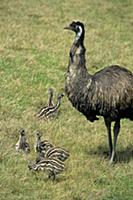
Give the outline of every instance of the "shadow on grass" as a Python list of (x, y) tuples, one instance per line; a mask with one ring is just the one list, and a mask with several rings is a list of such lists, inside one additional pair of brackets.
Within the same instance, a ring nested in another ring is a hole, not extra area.
[[(131, 145), (122, 150), (116, 150), (116, 154), (115, 163), (126, 163), (131, 162), (129, 161), (133, 159), (133, 145)], [(85, 149), (85, 153), (89, 155), (94, 155), (99, 157), (99, 156), (106, 159), (109, 159), (109, 155), (108, 148), (107, 146), (100, 146), (102, 145), (98, 146), (96, 149), (86, 150)]]

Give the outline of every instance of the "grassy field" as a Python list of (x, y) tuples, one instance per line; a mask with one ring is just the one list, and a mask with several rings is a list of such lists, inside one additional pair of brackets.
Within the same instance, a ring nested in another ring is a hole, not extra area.
[[(118, 163), (109, 168), (108, 161), (107, 155), (108, 147), (106, 130), (102, 118), (97, 122), (93, 123), (88, 122), (80, 113), (73, 108), (65, 96), (64, 96), (58, 117), (52, 120), (38, 120), (34, 115), (42, 105), (47, 102), (47, 91), (50, 86), (55, 89), (55, 95), (64, 91), (65, 73), (67, 69), (69, 50), (74, 37), (72, 33), (64, 31), (63, 27), (67, 25), (73, 20), (79, 20), (84, 22), (86, 27), (86, 32), (85, 45), (87, 50), (86, 55), (88, 72), (93, 73), (102, 68), (110, 64), (117, 63), (125, 66), (133, 72), (133, 1), (131, 0), (64, 0), (8, 0), (0, 0), (0, 82), (1, 86), (0, 95), (0, 193), (0, 200), (10, 199), (9, 200), (79, 200), (133, 200), (133, 123), (127, 120), (123, 120), (121, 132), (118, 139), (117, 152)], [(43, 132), (43, 138), (69, 150), (71, 155), (66, 164), (66, 171), (58, 177), (55, 182), (48, 180), (46, 174), (42, 173), (33, 173), (28, 170), (27, 164), (28, 160), (35, 160), (35, 155), (33, 147), (34, 143), (34, 132), (37, 128)], [(31, 154), (25, 157), (15, 151), (15, 145), (18, 139), (18, 129), (23, 126), (27, 132), (27, 138), (31, 145)]]

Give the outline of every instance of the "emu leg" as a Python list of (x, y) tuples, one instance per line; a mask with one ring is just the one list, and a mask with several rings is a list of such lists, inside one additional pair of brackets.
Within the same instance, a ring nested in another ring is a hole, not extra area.
[(112, 155), (112, 142), (111, 129), (111, 120), (107, 118), (104, 118), (104, 121), (107, 129), (108, 135), (109, 149), (109, 156), (111, 159)]
[(52, 180), (53, 182), (55, 180), (55, 176), (54, 172), (51, 171), (48, 176), (48, 178)]
[(113, 161), (115, 156), (116, 148), (117, 139), (120, 129), (120, 120), (117, 120), (114, 125), (114, 138), (113, 145), (113, 149), (110, 161), (110, 163), (111, 165)]

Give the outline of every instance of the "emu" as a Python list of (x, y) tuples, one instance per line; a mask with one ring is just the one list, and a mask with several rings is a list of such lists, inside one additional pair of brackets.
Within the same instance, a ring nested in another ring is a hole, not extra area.
[(45, 108), (41, 108), (43, 109), (41, 110), (40, 111), (37, 115), (37, 117), (41, 118), (45, 118), (43, 117), (48, 118), (56, 116), (54, 115), (57, 114), (58, 111), (61, 104), (61, 99), (63, 98), (64, 94), (59, 94), (57, 98), (57, 100), (55, 104), (53, 106), (49, 106)]
[(48, 102), (47, 106), (45, 106), (39, 110), (39, 112), (35, 115), (38, 117), (43, 117), (41, 116), (45, 115), (46, 112), (49, 111), (50, 108), (53, 108), (54, 105), (53, 100), (53, 89), (51, 88), (49, 88), (48, 93)]
[(46, 151), (45, 157), (50, 158), (55, 158), (63, 162), (68, 159), (68, 158), (70, 155), (70, 153), (66, 150), (64, 148), (58, 147), (54, 147), (49, 149)]
[(19, 151), (23, 151), (25, 153), (29, 153), (30, 151), (30, 146), (28, 142), (26, 142), (25, 130), (22, 128), (19, 130), (19, 139), (17, 143), (16, 144), (16, 150)]
[[(86, 66), (85, 53), (86, 50), (84, 46), (84, 39), (85, 33), (84, 24), (80, 22), (73, 22), (68, 26), (64, 28), (72, 31), (76, 33), (76, 37), (74, 41), (70, 50), (69, 62), (67, 71), (66, 76), (65, 91), (68, 98), (74, 107), (84, 115), (89, 121), (93, 122), (99, 119), (98, 116), (102, 116), (104, 119), (105, 125), (107, 129), (108, 134), (109, 150), (110, 164), (112, 163), (115, 157), (117, 139), (120, 129), (120, 123), (121, 119), (126, 118), (133, 120), (133, 75), (130, 71), (125, 68), (118, 65), (112, 65), (105, 68), (99, 71), (92, 75), (88, 73)], [(113, 143), (112, 138), (111, 128), (112, 122), (114, 122), (114, 126), (113, 130), (114, 136)]]
[(40, 131), (37, 130), (35, 133), (36, 139), (34, 147), (36, 152), (38, 153), (42, 153), (43, 154), (44, 153), (45, 154), (48, 149), (53, 147), (53, 144), (52, 144), (48, 141), (47, 140), (41, 141), (41, 135)]
[(52, 107), (51, 106), (47, 112), (46, 112), (44, 116), (42, 116), (42, 117), (46, 116), (45, 117), (49, 118), (50, 117), (54, 117), (58, 110), (61, 104), (61, 100), (64, 96), (64, 94), (59, 94), (57, 98), (57, 100), (56, 104)]
[(44, 152), (42, 151), (38, 152), (38, 155), (36, 159), (36, 163), (41, 162), (39, 161), (45, 158), (55, 158), (63, 162), (68, 159), (68, 158), (70, 155), (70, 153), (66, 150), (64, 148), (58, 147), (51, 147), (53, 148), (49, 148)]
[(28, 165), (29, 170), (38, 171), (42, 170), (47, 172), (48, 174), (48, 178), (52, 179), (54, 181), (56, 177), (56, 175), (60, 174), (61, 173), (62, 173), (65, 168), (65, 167), (64, 163), (58, 160), (59, 159), (51, 158), (45, 158), (41, 159), (38, 163), (31, 163), (31, 161)]

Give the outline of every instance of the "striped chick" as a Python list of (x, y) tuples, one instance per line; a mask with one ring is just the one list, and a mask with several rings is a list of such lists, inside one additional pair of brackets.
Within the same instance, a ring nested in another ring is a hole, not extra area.
[(29, 153), (30, 151), (30, 146), (28, 142), (26, 142), (25, 130), (22, 128), (19, 130), (19, 139), (17, 143), (16, 144), (16, 150), (19, 151), (23, 151), (25, 153)]
[(54, 147), (49, 149), (48, 149), (45, 154), (45, 157), (48, 158), (56, 158), (63, 162), (67, 159), (68, 159), (68, 158), (70, 155), (70, 153), (66, 150), (64, 148), (58, 147)]
[(58, 110), (61, 104), (61, 100), (64, 96), (64, 94), (59, 94), (57, 98), (57, 100), (56, 104), (52, 107), (50, 107), (42, 116), (41, 114), (41, 118), (45, 117), (46, 118), (54, 117)]
[(53, 100), (53, 90), (51, 87), (48, 91), (48, 102), (47, 106), (45, 106), (39, 110), (39, 112), (35, 115), (38, 117), (43, 117), (41, 116), (45, 115), (46, 111), (47, 113), (51, 107), (52, 109), (54, 105)]
[(58, 160), (59, 159), (51, 158), (46, 158), (42, 159), (40, 162), (36, 163), (31, 164), (33, 163), (28, 164), (29, 171), (30, 170), (37, 171), (42, 170), (48, 173), (48, 178), (52, 179), (54, 181), (56, 177), (56, 175), (60, 174), (61, 173), (62, 173), (65, 168), (64, 163)]
[(48, 150), (44, 153), (42, 152), (38, 152), (37, 158), (36, 159), (36, 163), (40, 162), (42, 159), (47, 158), (55, 158), (63, 162), (67, 159), (68, 159), (68, 158), (70, 155), (70, 153), (66, 150), (64, 148), (58, 147), (54, 147), (47, 149)]
[(36, 141), (35, 142), (35, 146), (34, 144), (35, 150), (36, 152), (45, 154), (48, 149), (53, 147), (53, 144), (52, 144), (48, 141), (47, 140), (41, 141), (41, 135), (40, 131), (37, 130), (35, 133)]

